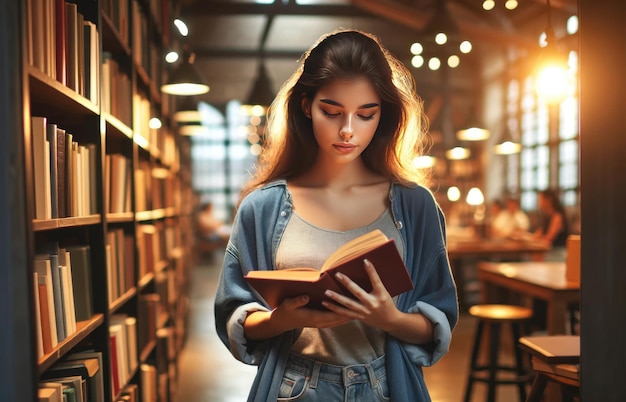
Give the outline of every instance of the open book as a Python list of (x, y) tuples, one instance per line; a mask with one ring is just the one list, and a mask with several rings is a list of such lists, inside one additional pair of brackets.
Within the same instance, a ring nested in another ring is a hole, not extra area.
[(310, 299), (308, 307), (322, 309), (322, 300), (328, 299), (323, 293), (328, 289), (352, 297), (352, 294), (337, 281), (333, 274), (340, 272), (349, 277), (366, 291), (371, 291), (372, 287), (364, 266), (364, 259), (368, 259), (375, 267), (384, 285), (392, 297), (412, 289), (413, 285), (402, 259), (392, 239), (388, 239), (380, 230), (375, 230), (356, 238), (340, 247), (328, 257), (320, 270), (312, 268), (293, 268), (278, 270), (262, 270), (249, 272), (245, 277), (248, 282), (264, 299), (273, 309), (285, 299), (305, 294), (309, 295)]

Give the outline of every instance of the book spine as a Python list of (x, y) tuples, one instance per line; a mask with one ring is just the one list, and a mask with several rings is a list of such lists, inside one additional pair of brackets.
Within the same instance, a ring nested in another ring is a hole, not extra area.
[(60, 218), (67, 217), (66, 194), (66, 174), (65, 157), (66, 147), (65, 143), (66, 139), (65, 129), (57, 128), (56, 137), (56, 142), (57, 148), (56, 152), (57, 168), (57, 195), (58, 199), (57, 203), (58, 207), (58, 215)]
[(72, 279), (77, 321), (82, 321), (90, 319), (93, 315), (92, 284), (91, 276), (90, 249), (88, 245), (82, 246), (74, 246), (66, 248), (70, 254), (70, 261), (72, 268)]
[(46, 192), (45, 178), (48, 174), (48, 169), (45, 163), (46, 137), (46, 118), (34, 116), (31, 119), (31, 129), (32, 135), (34, 188), (35, 200), (35, 218), (41, 220), (50, 218), (46, 206), (46, 199), (51, 196)]
[(58, 250), (57, 252), (49, 254), (51, 269), (52, 280), (54, 299), (54, 308), (56, 317), (57, 335), (59, 342), (65, 339), (67, 335), (65, 325), (65, 311), (62, 290), (61, 278), (60, 277), (58, 259)]
[(66, 33), (65, 10), (65, 0), (54, 0), (55, 22), (55, 39), (56, 53), (55, 57), (56, 63), (56, 78), (61, 84), (66, 85), (67, 81), (66, 60)]
[[(33, 295), (34, 297), (35, 315), (37, 354), (37, 358), (40, 358), (45, 352), (43, 328), (42, 317), (42, 305), (40, 299), (40, 293), (38, 281), (38, 276), (37, 272), (33, 272), (33, 283), (34, 289)], [(48, 349), (51, 350), (49, 334), (48, 333), (47, 343)], [(44, 313), (47, 314), (47, 311)]]
[(51, 218), (59, 218), (58, 209), (58, 198), (57, 193), (58, 189), (57, 156), (57, 124), (48, 123), (46, 129), (46, 135), (47, 139), (50, 144), (50, 184), (51, 214)]

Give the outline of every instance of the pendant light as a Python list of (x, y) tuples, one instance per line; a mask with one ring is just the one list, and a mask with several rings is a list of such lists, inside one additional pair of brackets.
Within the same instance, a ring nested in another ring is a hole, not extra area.
[(173, 115), (174, 121), (178, 123), (197, 122), (201, 121), (201, 115), (198, 109), (198, 104), (194, 97), (183, 97), (177, 110)]
[(254, 116), (261, 116), (265, 114), (267, 109), (274, 99), (275, 95), (272, 89), (272, 85), (267, 72), (264, 61), (260, 61), (258, 73), (251, 90), (246, 101), (242, 106), (242, 108), (247, 115)]
[(551, 20), (551, 11), (550, 0), (547, 0), (547, 25), (545, 33), (545, 46), (540, 50), (536, 75), (536, 90), (539, 97), (549, 104), (559, 104), (567, 95), (570, 85), (570, 78), (568, 72), (569, 68), (568, 64), (567, 55), (558, 49), (554, 32)]
[(180, 63), (170, 74), (165, 84), (161, 88), (162, 92), (172, 95), (185, 96), (199, 95), (209, 92), (209, 87), (205, 80), (193, 64), (194, 63), (195, 55), (186, 51), (185, 51), (182, 59)]
[(494, 146), (494, 152), (499, 155), (509, 155), (516, 154), (521, 152), (522, 146), (519, 142), (515, 141), (512, 136), (508, 124), (505, 124), (501, 137), (500, 142)]
[(463, 141), (482, 141), (488, 139), (490, 135), (489, 131), (479, 119), (478, 119), (476, 111), (472, 111), (472, 118), (468, 124), (462, 129), (456, 132), (457, 139)]

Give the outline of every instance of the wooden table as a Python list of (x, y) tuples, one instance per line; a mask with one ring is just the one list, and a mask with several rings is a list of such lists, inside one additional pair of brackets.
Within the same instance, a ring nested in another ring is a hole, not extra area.
[(512, 292), (544, 300), (547, 304), (546, 319), (546, 328), (548, 335), (566, 334), (565, 318), (568, 310), (568, 305), (572, 303), (578, 303), (580, 299), (580, 284), (575, 282), (567, 282), (566, 277), (566, 268), (564, 262), (531, 262), (494, 263), (490, 262), (480, 262), (478, 268), (478, 277), (482, 285), (482, 303), (503, 302), (501, 297), (504, 290), (508, 293)]
[(447, 245), (449, 258), (453, 260), (464, 258), (512, 258), (519, 259), (529, 256), (535, 259), (539, 259), (550, 249), (545, 243), (530, 239), (526, 240), (498, 239), (465, 239), (461, 240), (450, 240)]
[(579, 397), (580, 377), (580, 337), (572, 335), (549, 335), (547, 336), (524, 336), (519, 339), (519, 347), (530, 354), (533, 369), (536, 373), (531, 390), (526, 402), (573, 401), (575, 396)]
[(466, 288), (467, 283), (465, 271), (470, 268), (475, 268), (476, 262), (484, 260), (490, 261), (499, 260), (521, 260), (525, 259), (536, 260), (542, 260), (543, 256), (549, 249), (545, 244), (532, 239), (526, 240), (496, 239), (486, 239), (475, 238), (471, 239), (458, 239), (449, 241), (447, 246), (448, 254), (453, 274), (456, 282), (459, 295), (459, 302), (462, 310), (467, 310), (469, 307)]

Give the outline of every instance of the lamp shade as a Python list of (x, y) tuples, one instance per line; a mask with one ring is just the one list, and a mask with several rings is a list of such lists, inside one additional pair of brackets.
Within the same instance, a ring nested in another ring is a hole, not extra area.
[(203, 94), (209, 92), (209, 86), (201, 75), (189, 60), (184, 59), (171, 73), (166, 83), (161, 88), (162, 92), (173, 95), (187, 96)]
[[(248, 115), (255, 115), (264, 114), (266, 109), (272, 102), (275, 95), (272, 89), (272, 85), (263, 62), (259, 65), (259, 71), (252, 88), (244, 105), (242, 106)], [(255, 112), (256, 109), (260, 112)]]
[(480, 121), (478, 112), (474, 109), (469, 115), (468, 123), (461, 129), (456, 132), (457, 139), (463, 141), (480, 141), (485, 140), (489, 138), (490, 134), (489, 130), (485, 128), (485, 126), (482, 121)]
[(180, 105), (176, 112), (174, 113), (173, 118), (177, 123), (200, 122), (201, 120), (201, 115), (198, 109), (197, 103), (193, 97), (184, 97), (180, 103)]
[(516, 154), (521, 152), (522, 146), (519, 142), (515, 141), (512, 136), (509, 127), (509, 125), (505, 123), (504, 128), (500, 140), (498, 144), (494, 145), (494, 152), (499, 155), (509, 155)]

